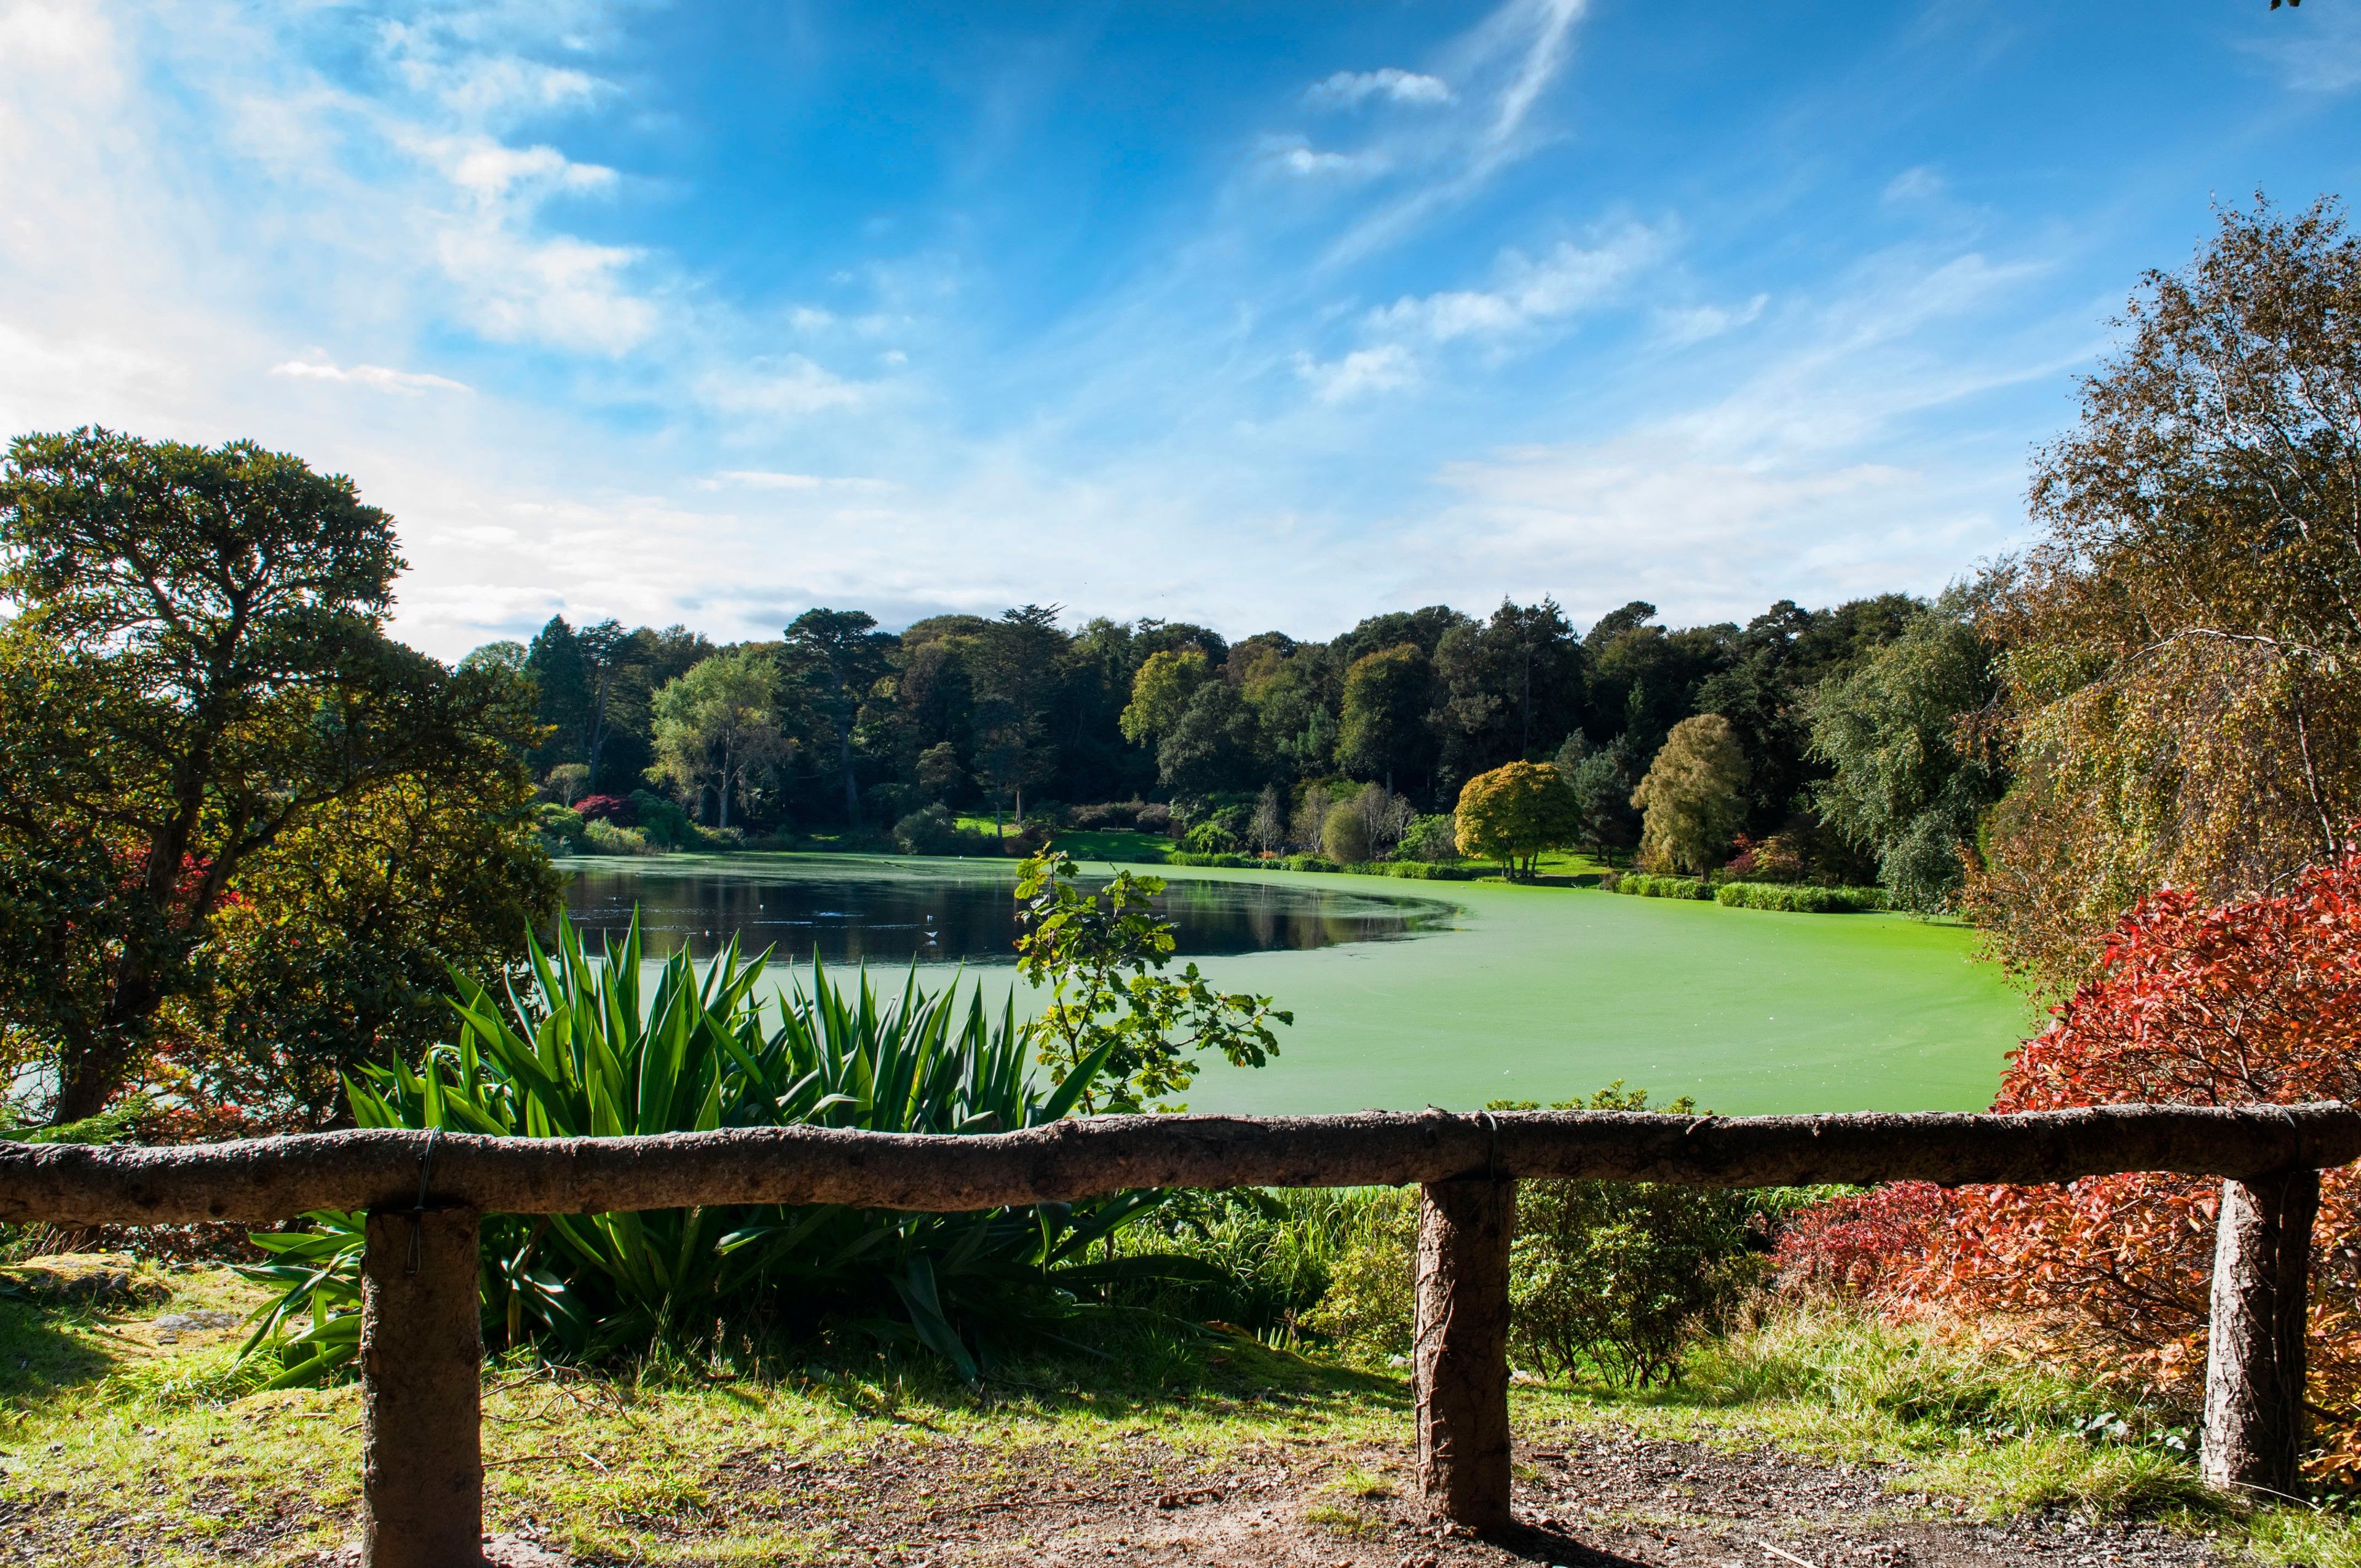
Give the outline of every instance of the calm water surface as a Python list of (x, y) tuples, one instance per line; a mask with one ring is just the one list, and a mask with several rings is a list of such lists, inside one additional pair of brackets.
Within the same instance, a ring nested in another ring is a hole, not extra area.
[[(698, 959), (712, 957), (735, 937), (749, 953), (774, 948), (780, 959), (882, 965), (910, 962), (1014, 963), (1014, 867), (971, 861), (903, 861), (867, 857), (668, 857), (638, 861), (576, 860), (566, 896), (571, 917), (593, 945), (625, 929), (637, 905), (647, 952), (663, 956), (686, 946)], [(1456, 906), (1433, 898), (1386, 896), (1359, 890), (1228, 881), (1173, 880), (1156, 905), (1174, 926), (1180, 955), (1213, 957), (1399, 939), (1450, 927)]]

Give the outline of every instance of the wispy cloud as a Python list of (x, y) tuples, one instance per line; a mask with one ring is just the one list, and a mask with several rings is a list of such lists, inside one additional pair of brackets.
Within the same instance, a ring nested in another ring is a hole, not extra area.
[(1357, 179), (1375, 175), (1389, 168), (1389, 159), (1383, 152), (1372, 149), (1349, 153), (1315, 148), (1304, 137), (1290, 135), (1264, 137), (1260, 151), (1267, 169), (1283, 176)]
[(1887, 183), (1882, 193), (1882, 200), (1888, 204), (1898, 204), (1930, 199), (1944, 193), (1945, 183), (1940, 175), (1930, 168), (1921, 165), (1905, 170)]
[(1748, 325), (1760, 318), (1769, 302), (1769, 293), (1758, 293), (1741, 306), (1703, 305), (1664, 310), (1659, 313), (1661, 334), (1665, 341), (1677, 345), (1697, 344)]
[(467, 392), (473, 389), (461, 381), (431, 373), (403, 371), (367, 363), (345, 367), (316, 357), (309, 360), (291, 360), (270, 367), (270, 375), (357, 385), (411, 396), (429, 391)]
[(1331, 264), (1352, 261), (1402, 238), (1437, 213), (1465, 201), (1489, 184), (1499, 172), (1542, 145), (1531, 124), (1547, 89), (1562, 71), (1571, 50), (1574, 28), (1586, 11), (1587, 0), (1509, 0), (1447, 49), (1437, 78), (1455, 83), (1451, 108), (1384, 143), (1391, 162), (1408, 174), (1404, 187), (1351, 225), (1330, 248)]
[(2308, 93), (2334, 94), (2361, 86), (2361, 12), (2349, 5), (2318, 4), (2309, 8), (2286, 7), (2269, 18), (2268, 25), (2278, 31), (2279, 37), (2244, 38), (2241, 46), (2271, 63), (2290, 88)]
[(797, 416), (855, 405), (864, 400), (865, 388), (830, 373), (803, 356), (790, 355), (775, 359), (761, 359), (710, 367), (697, 378), (694, 388), (701, 401), (716, 411), (741, 415)]
[(1448, 84), (1438, 77), (1391, 67), (1367, 71), (1339, 71), (1306, 90), (1305, 102), (1317, 109), (1351, 109), (1375, 99), (1409, 105), (1428, 105), (1450, 103), (1454, 95)]
[(1612, 298), (1635, 273), (1663, 252), (1666, 243), (1661, 234), (1637, 224), (1626, 224), (1592, 247), (1564, 240), (1537, 259), (1514, 249), (1502, 254), (1495, 263), (1493, 282), (1484, 289), (1450, 291), (1400, 299), (1368, 314), (1366, 323), (1375, 333), (1414, 335), (1440, 345), (1468, 337), (1499, 340), (1558, 321)]
[(722, 470), (698, 482), (700, 489), (718, 490), (730, 488), (807, 492), (840, 491), (882, 492), (895, 488), (887, 481), (867, 477), (837, 477), (765, 470)]
[(1370, 393), (1389, 391), (1414, 385), (1420, 378), (1417, 364), (1410, 351), (1397, 343), (1351, 352), (1334, 361), (1321, 362), (1300, 353), (1295, 359), (1296, 373), (1312, 386), (1322, 402), (1335, 403)]

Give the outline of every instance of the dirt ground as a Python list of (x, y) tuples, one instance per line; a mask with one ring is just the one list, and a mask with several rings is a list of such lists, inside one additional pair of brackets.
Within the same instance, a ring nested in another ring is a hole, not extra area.
[[(1435, 1528), (1413, 1502), (1400, 1453), (1289, 1446), (1240, 1453), (1216, 1464), (1182, 1455), (1144, 1438), (1117, 1471), (1080, 1463), (1055, 1447), (1014, 1450), (891, 1440), (835, 1464), (808, 1464), (759, 1451), (736, 1454), (710, 1482), (708, 1511), (655, 1554), (667, 1563), (746, 1563), (745, 1549), (707, 1546), (751, 1525), (805, 1543), (788, 1561), (915, 1568), (991, 1563), (1060, 1568), (1115, 1563), (1359, 1568), (1485, 1568), (1521, 1563), (1683, 1568), (1948, 1568), (1951, 1565), (2041, 1564), (2067, 1568), (2194, 1568), (2213, 1558), (2208, 1543), (2148, 1525), (2090, 1525), (2062, 1516), (1993, 1526), (1961, 1516), (1956, 1506), (1893, 1488), (1875, 1467), (1816, 1464), (1773, 1452), (1727, 1453), (1701, 1444), (1570, 1431), (1518, 1447), (1517, 1512), (1526, 1527), (1512, 1539), (1483, 1541)], [(523, 1564), (569, 1561), (536, 1551), (538, 1531), (528, 1527), (500, 1555)]]

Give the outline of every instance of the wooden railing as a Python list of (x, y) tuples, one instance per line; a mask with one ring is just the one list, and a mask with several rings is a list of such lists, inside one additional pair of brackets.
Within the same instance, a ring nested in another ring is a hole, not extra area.
[(1590, 1179), (1739, 1187), (1901, 1179), (2039, 1184), (2132, 1170), (2223, 1178), (2201, 1470), (2214, 1486), (2262, 1493), (2299, 1493), (2311, 1230), (2321, 1170), (2361, 1158), (2361, 1113), (2339, 1103), (2224, 1109), (2127, 1106), (2022, 1115), (1873, 1114), (1729, 1119), (1625, 1113), (1378, 1113), (1318, 1118), (1098, 1117), (1005, 1135), (926, 1137), (800, 1127), (606, 1139), (510, 1139), (409, 1132), (352, 1132), (173, 1147), (0, 1145), (0, 1222), (74, 1224), (282, 1221), (318, 1208), (367, 1210), (363, 1304), (364, 1563), (370, 1568), (456, 1568), (479, 1563), (482, 1501), (476, 1242), (482, 1212), (574, 1213), (708, 1205), (827, 1203), (938, 1212), (1068, 1200), (1133, 1187), (1322, 1187), (1420, 1184), (1414, 1375), (1419, 1486), (1434, 1513), (1484, 1532), (1510, 1527), (1509, 1255), (1518, 1179)]

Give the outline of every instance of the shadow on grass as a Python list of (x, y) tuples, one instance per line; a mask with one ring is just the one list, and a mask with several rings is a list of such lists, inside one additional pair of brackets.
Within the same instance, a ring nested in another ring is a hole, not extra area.
[(1408, 1411), (1413, 1402), (1406, 1377), (1367, 1371), (1265, 1344), (1246, 1332), (1221, 1331), (1141, 1311), (1060, 1324), (1057, 1335), (1031, 1335), (986, 1357), (977, 1382), (965, 1383), (943, 1361), (921, 1351), (841, 1329), (815, 1334), (741, 1341), (735, 1354), (693, 1359), (655, 1351), (628, 1365), (578, 1369), (589, 1376), (653, 1391), (701, 1389), (752, 1406), (763, 1385), (793, 1387), (835, 1403), (851, 1414), (929, 1428), (925, 1411), (1010, 1410), (1044, 1416), (1076, 1415), (1109, 1421), (1170, 1414), (1216, 1420), (1257, 1414), (1299, 1415), (1328, 1409), (1383, 1413)]
[(104, 1314), (84, 1305), (48, 1305), (20, 1299), (0, 1298), (0, 1399), (22, 1409), (46, 1398), (101, 1382), (116, 1371), (126, 1358), (91, 1342), (83, 1333), (105, 1332)]

